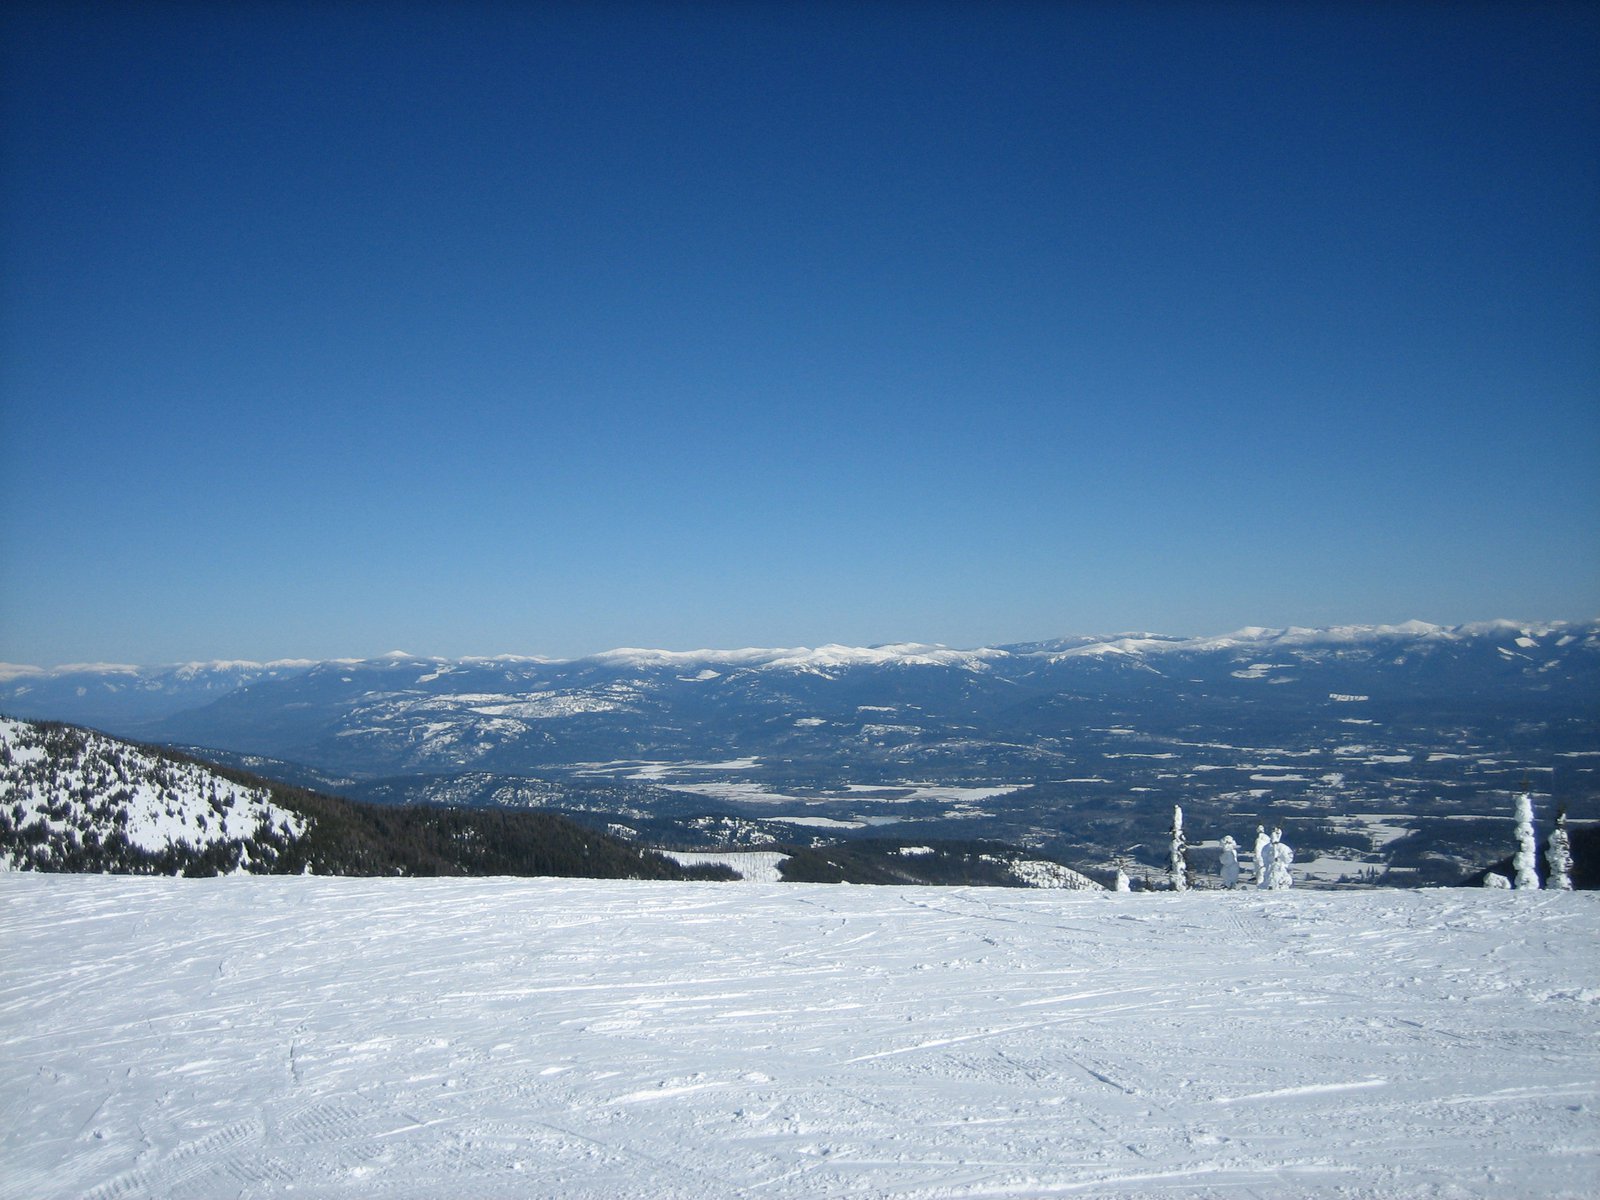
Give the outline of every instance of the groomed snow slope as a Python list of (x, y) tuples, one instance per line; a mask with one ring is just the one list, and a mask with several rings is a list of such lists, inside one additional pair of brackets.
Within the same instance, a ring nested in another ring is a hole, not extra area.
[(1600, 980), (1594, 975), (1600, 896), (1476, 891), (1148, 895), (1017, 890), (623, 883), (557, 880), (152, 879), (14, 876), (0, 878), (0, 1195), (7, 1197), (606, 1197), (1292, 1196), (1573, 1197), (1600, 1194)]

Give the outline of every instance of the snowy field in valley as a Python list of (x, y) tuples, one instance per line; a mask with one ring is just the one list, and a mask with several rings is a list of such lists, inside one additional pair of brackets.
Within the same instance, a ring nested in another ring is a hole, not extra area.
[(1600, 896), (1486, 891), (1103, 894), (1025, 890), (631, 883), (561, 880), (146, 879), (0, 876), (0, 1140), (0, 1196), (9, 1197), (785, 1197), (1575, 1197), (1600, 1195)]

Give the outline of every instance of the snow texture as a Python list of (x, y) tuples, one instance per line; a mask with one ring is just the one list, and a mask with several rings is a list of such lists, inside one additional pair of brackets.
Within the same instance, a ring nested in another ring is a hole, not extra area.
[(561, 1197), (729, 1200), (734, 1197), (1413, 1197), (1576, 1198), (1600, 1191), (1600, 997), (1586, 953), (1600, 936), (1600, 900), (1590, 893), (1453, 891), (1133, 893), (538, 880), (229, 878), (199, 880), (27, 875), (0, 877), (0, 1040), (0, 1197)]

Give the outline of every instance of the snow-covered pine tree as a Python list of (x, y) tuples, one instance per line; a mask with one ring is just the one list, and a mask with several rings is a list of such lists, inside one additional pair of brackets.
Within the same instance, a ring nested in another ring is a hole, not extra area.
[(1292, 887), (1292, 878), (1289, 868), (1295, 859), (1292, 848), (1281, 840), (1282, 830), (1275, 827), (1268, 843), (1264, 848), (1264, 867), (1258, 863), (1258, 871), (1263, 873), (1258, 887), (1267, 890), (1284, 890)]
[(1180, 892), (1186, 891), (1188, 886), (1187, 878), (1186, 845), (1183, 829), (1183, 818), (1181, 806), (1175, 805), (1173, 809), (1169, 863), (1169, 880), (1171, 889)]
[(1537, 873), (1537, 848), (1534, 831), (1531, 793), (1525, 792), (1518, 796), (1516, 808), (1516, 835), (1518, 847), (1513, 859), (1515, 874), (1514, 886), (1518, 890), (1539, 890), (1540, 884)]
[(1483, 880), (1482, 886), (1490, 889), (1511, 890), (1511, 881), (1505, 876), (1495, 872), (1487, 872)]
[[(1133, 880), (1138, 869), (1135, 859), (1124, 851), (1113, 856), (1111, 863), (1114, 870), (1114, 890), (1131, 891)], [(1122, 886), (1123, 879), (1127, 882), (1127, 886)]]
[(1557, 890), (1573, 890), (1570, 876), (1572, 861), (1569, 839), (1566, 828), (1566, 814), (1563, 808), (1557, 814), (1554, 827), (1547, 840), (1546, 855), (1549, 888)]
[(1265, 868), (1265, 856), (1271, 841), (1263, 826), (1258, 824), (1254, 847), (1254, 859), (1255, 881), (1258, 887), (1264, 887), (1266, 875)]
[(1221, 841), (1220, 873), (1223, 886), (1229, 889), (1237, 888), (1240, 876), (1237, 841), (1230, 835), (1225, 835)]

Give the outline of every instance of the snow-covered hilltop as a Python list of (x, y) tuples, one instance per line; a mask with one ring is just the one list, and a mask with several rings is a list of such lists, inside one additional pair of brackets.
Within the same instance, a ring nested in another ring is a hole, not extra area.
[(35, 724), (0, 718), (0, 871), (77, 872), (206, 876), (219, 874), (464, 875), (546, 875), (654, 879), (706, 878), (652, 853), (546, 813), (458, 812), (435, 808), (388, 811), (261, 781), (247, 781), (201, 763), (71, 726)]
[(112, 870), (168, 873), (204, 867), (212, 871), (273, 871), (282, 850), (305, 835), (308, 823), (301, 814), (275, 804), (266, 788), (247, 786), (196, 763), (156, 755), (121, 741), (67, 726), (42, 726), (0, 718), (0, 838), (0, 870)]

